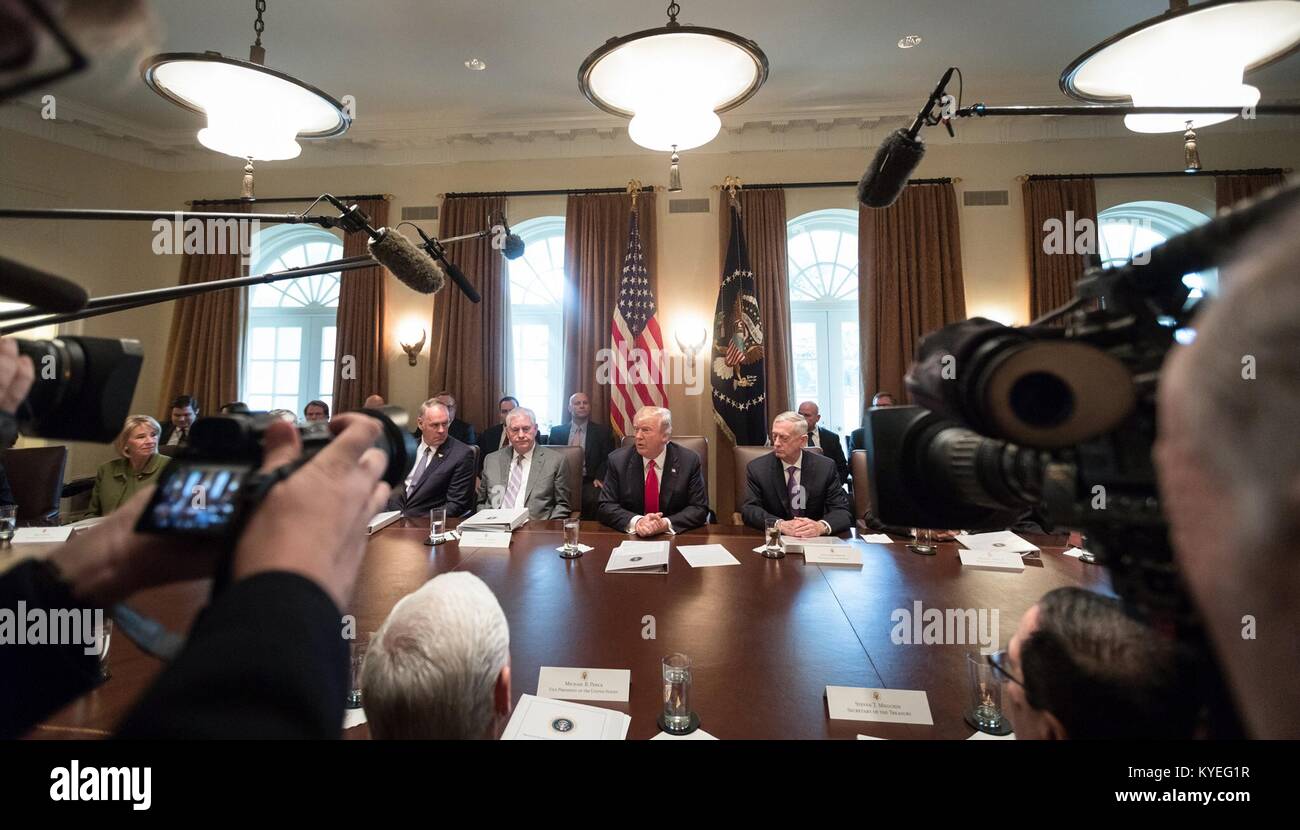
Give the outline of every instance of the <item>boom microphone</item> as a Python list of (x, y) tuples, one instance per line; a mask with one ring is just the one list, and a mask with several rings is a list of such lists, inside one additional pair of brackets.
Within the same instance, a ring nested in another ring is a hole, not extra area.
[(367, 241), (370, 256), (384, 266), (399, 280), (416, 292), (427, 294), (439, 292), (446, 286), (446, 275), (437, 262), (418, 248), (400, 232), (389, 228), (380, 228), (378, 238)]
[(85, 289), (73, 282), (38, 270), (11, 260), (0, 258), (0, 295), (33, 306), (33, 312), (52, 312), (61, 313), (78, 311), (86, 306), (89, 298)]
[(504, 212), (500, 214), (500, 223), (504, 228), (506, 235), (503, 250), (503, 255), (510, 260), (515, 260), (522, 256), (525, 250), (525, 244), (521, 238), (517, 235), (512, 233)]
[(926, 145), (911, 135), (909, 130), (900, 128), (891, 134), (880, 146), (872, 162), (859, 183), (858, 200), (870, 208), (884, 208), (893, 204), (901, 194), (909, 178), (924, 156)]
[(441, 264), (445, 272), (472, 303), (478, 303), (482, 300), (480, 294), (456, 265), (448, 260), (438, 240), (430, 238), (417, 226), (413, 225), (425, 244), (424, 249), (432, 259)]

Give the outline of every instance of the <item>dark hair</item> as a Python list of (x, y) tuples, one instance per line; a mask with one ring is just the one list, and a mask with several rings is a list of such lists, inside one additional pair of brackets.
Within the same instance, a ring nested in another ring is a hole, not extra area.
[(507, 395), (499, 399), (498, 404), (506, 401), (510, 401), (514, 403), (517, 408), (519, 405), (518, 399), (512, 396)]
[(220, 412), (227, 414), (249, 414), (250, 410), (246, 403), (240, 401), (236, 401), (225, 404), (220, 407)]
[(305, 418), (307, 414), (307, 409), (313, 406), (318, 406), (324, 409), (326, 419), (330, 418), (330, 410), (328, 404), (320, 400), (311, 400), (304, 407), (303, 413)]
[(1051, 591), (1038, 601), (1038, 625), (1021, 647), (1020, 661), (1027, 699), (1033, 708), (1050, 712), (1062, 723), (1070, 739), (1187, 739), (1194, 735), (1199, 709), (1190, 655), (1176, 642), (1128, 615), (1118, 600), (1075, 587), (1064, 587)]
[(175, 397), (170, 404), (171, 408), (178, 408), (183, 409), (188, 407), (193, 409), (196, 413), (200, 411), (200, 407), (197, 398), (192, 395), (184, 394)]

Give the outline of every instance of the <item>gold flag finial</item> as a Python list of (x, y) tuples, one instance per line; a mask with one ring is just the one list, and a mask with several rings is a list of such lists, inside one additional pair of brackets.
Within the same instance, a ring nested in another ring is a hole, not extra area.
[(638, 179), (633, 178), (628, 181), (627, 188), (627, 192), (630, 196), (632, 209), (635, 210), (637, 206), (637, 201), (639, 194), (642, 189), (642, 182)]
[(738, 210), (741, 208), (737, 199), (737, 193), (743, 186), (741, 178), (729, 175), (724, 177), (723, 189), (728, 192), (730, 204)]

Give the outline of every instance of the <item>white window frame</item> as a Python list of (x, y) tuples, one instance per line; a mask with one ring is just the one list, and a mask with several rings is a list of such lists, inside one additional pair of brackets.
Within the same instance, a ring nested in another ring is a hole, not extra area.
[[(818, 404), (822, 417), (820, 425), (842, 435), (859, 427), (863, 410), (863, 394), (859, 372), (855, 380), (858, 386), (857, 405), (853, 412), (845, 412), (838, 380), (845, 372), (841, 340), (832, 337), (832, 332), (838, 333), (845, 322), (857, 327), (859, 361), (866, 359), (858, 311), (857, 282), (857, 265), (847, 277), (853, 287), (852, 294), (839, 300), (826, 296), (817, 300), (796, 300), (795, 284), (801, 272), (795, 271), (801, 263), (788, 262), (791, 291), (790, 308), (792, 333), (794, 323), (812, 323), (817, 330), (818, 377)], [(839, 245), (851, 244), (856, 263), (858, 220), (857, 211), (845, 209), (824, 209), (803, 214), (787, 222), (787, 243), (799, 234), (819, 230), (830, 230), (842, 234)], [(792, 364), (791, 393), (798, 395)], [(826, 260), (819, 259), (814, 263), (803, 263), (804, 270)]]
[[(565, 411), (563, 327), (563, 307), (565, 288), (563, 265), (563, 246), (565, 227), (565, 216), (543, 216), (518, 223), (511, 228), (524, 241), (526, 253), (556, 236), (560, 239), (560, 261), (556, 263), (560, 277), (558, 302), (548, 305), (516, 303), (512, 295), (510, 306), (510, 355), (506, 371), (507, 393), (515, 396), (523, 407), (532, 409), (538, 414), (540, 434), (546, 434), (551, 427), (561, 422)], [(537, 349), (545, 349), (547, 365), (552, 371), (548, 379), (547, 401), (542, 402), (532, 399), (518, 387), (515, 363), (522, 351), (533, 355)], [(522, 343), (516, 348), (516, 327), (539, 325), (547, 327), (549, 335), (545, 344)], [(525, 278), (523, 271), (530, 266), (511, 268), (515, 262), (524, 263), (524, 258), (507, 263), (510, 288), (513, 296), (517, 280)]]
[[(251, 290), (247, 313), (240, 383), (240, 399), (246, 401), (258, 395), (247, 388), (252, 360), (251, 337), (256, 327), (286, 328), (295, 326), (303, 330), (300, 345), (297, 399), (292, 409), (298, 417), (309, 400), (325, 400), (333, 414), (334, 391), (323, 395), (320, 379), (323, 361), (333, 361), (334, 355), (322, 355), (324, 331), (333, 327), (337, 338), (337, 304), (330, 306), (315, 304), (299, 307), (256, 307), (252, 305)], [(326, 261), (341, 258), (343, 249), (342, 242), (337, 236), (321, 228), (293, 225), (280, 225), (261, 231), (254, 239), (250, 273), (265, 273), (286, 251), (312, 243), (324, 242), (331, 246)], [(277, 290), (287, 290), (290, 286), (313, 278), (306, 277), (269, 285)], [(323, 275), (339, 280), (340, 274)]]
[[(1210, 217), (1199, 211), (1181, 204), (1156, 200), (1140, 200), (1115, 205), (1099, 212), (1097, 242), (1103, 265), (1109, 267), (1127, 262), (1133, 251), (1112, 254), (1108, 251), (1103, 230), (1110, 223), (1120, 223), (1146, 227), (1166, 239), (1181, 234), (1209, 221)], [(1186, 275), (1183, 281), (1192, 291), (1190, 299), (1198, 299), (1207, 293), (1217, 293), (1217, 268)]]

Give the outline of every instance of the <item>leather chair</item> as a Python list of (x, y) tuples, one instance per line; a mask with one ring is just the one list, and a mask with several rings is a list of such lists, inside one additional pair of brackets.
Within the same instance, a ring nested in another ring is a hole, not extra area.
[(867, 451), (858, 448), (852, 452), (850, 459), (850, 469), (853, 483), (852, 490), (854, 517), (856, 523), (861, 527), (865, 528), (864, 517), (871, 506)]
[(566, 458), (566, 479), (570, 495), (571, 517), (577, 517), (581, 516), (583, 488), (582, 473), (585, 449), (580, 446), (547, 445), (548, 450), (557, 452)]
[(27, 525), (57, 525), (59, 521), (64, 474), (68, 455), (66, 446), (55, 446), (18, 449), (8, 449), (3, 452), (3, 465), (17, 505), (17, 522)]
[[(738, 511), (732, 514), (733, 525), (743, 525), (743, 520), (738, 508), (743, 504), (747, 494), (747, 469), (750, 462), (773, 451), (770, 446), (759, 446), (741, 445), (734, 448), (734, 467), (735, 473), (734, 488), (735, 503)], [(821, 447), (805, 447), (803, 451), (819, 455), (825, 455)]]

